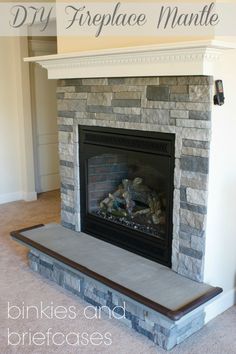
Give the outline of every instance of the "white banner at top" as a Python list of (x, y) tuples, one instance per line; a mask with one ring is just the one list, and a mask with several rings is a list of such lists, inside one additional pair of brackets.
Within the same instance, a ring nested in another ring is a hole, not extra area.
[(97, 38), (107, 36), (155, 36), (159, 37), (170, 36), (195, 36), (208, 37), (213, 35), (222, 36), (236, 36), (235, 16), (236, 12), (236, 4), (207, 2), (189, 3), (181, 3), (175, 2), (167, 3), (113, 2), (99, 3), (87, 2), (47, 3), (30, 3), (0, 3), (0, 36), (15, 36), (19, 35), (44, 36), (85, 36)]

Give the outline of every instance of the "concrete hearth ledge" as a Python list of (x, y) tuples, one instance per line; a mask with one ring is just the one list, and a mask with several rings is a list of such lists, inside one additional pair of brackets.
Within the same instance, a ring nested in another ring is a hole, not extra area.
[(82, 232), (78, 233), (68, 229), (58, 224), (50, 224), (46, 225), (37, 225), (30, 228), (11, 232), (12, 238), (31, 249), (39, 251), (76, 270), (135, 300), (144, 305), (149, 307), (175, 321), (202, 305), (222, 292), (221, 288), (211, 286), (206, 284), (193, 281), (177, 274), (170, 269), (157, 263), (95, 238)]

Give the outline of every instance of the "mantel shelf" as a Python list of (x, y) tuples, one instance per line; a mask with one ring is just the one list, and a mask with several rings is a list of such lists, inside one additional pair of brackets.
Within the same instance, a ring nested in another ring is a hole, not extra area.
[(214, 75), (214, 64), (219, 61), (225, 50), (236, 49), (236, 43), (232, 43), (213, 40), (206, 40), (202, 41), (198, 41), (152, 45), (133, 47), (129, 47), (91, 51), (69, 53), (25, 58), (25, 62), (35, 62), (39, 64), (44, 68), (48, 70), (48, 79), (83, 78), (120, 77), (151, 76), (166, 76), (189, 75)]

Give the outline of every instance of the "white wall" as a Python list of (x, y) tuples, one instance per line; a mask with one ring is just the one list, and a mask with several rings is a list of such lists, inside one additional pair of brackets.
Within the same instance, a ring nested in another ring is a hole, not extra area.
[(36, 199), (34, 179), (33, 158), (32, 134), (30, 99), (29, 76), (28, 65), (21, 60), (28, 54), (27, 42), (26, 38), (0, 38), (0, 127), (0, 203), (8, 202), (21, 199), (30, 200)]
[(236, 271), (236, 99), (235, 95), (236, 91), (235, 85), (236, 73), (236, 51), (225, 54), (222, 62), (215, 66), (215, 79), (223, 79), (226, 100), (224, 106), (213, 106), (212, 129), (212, 137), (210, 159), (209, 192), (208, 211), (208, 217), (206, 235), (205, 276), (204, 281), (211, 284), (222, 287), (224, 291), (217, 301), (210, 306), (208, 314), (209, 320), (218, 305), (218, 313), (220, 313), (235, 302)]
[(22, 198), (21, 162), (19, 128), (19, 122), (17, 108), (17, 98), (15, 89), (14, 40), (11, 38), (4, 38), (0, 37), (0, 203)]

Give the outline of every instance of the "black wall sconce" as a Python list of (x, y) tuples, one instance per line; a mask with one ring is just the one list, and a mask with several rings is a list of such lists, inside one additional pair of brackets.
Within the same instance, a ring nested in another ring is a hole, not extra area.
[(215, 82), (215, 86), (216, 94), (214, 96), (214, 103), (215, 105), (219, 105), (222, 106), (224, 104), (225, 100), (224, 93), (223, 84), (222, 80), (216, 80)]

